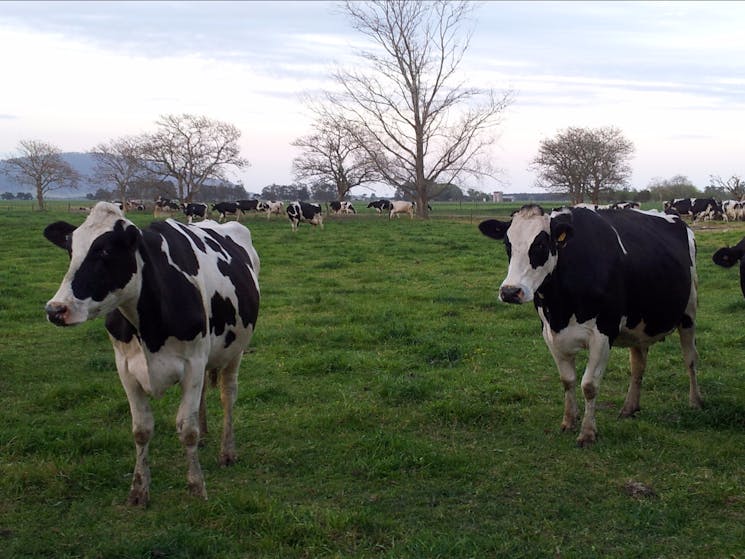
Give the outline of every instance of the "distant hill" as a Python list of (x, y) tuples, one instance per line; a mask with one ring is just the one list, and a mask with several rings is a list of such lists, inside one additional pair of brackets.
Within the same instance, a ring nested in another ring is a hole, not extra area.
[[(93, 184), (89, 179), (95, 166), (95, 160), (93, 156), (87, 153), (73, 152), (61, 153), (62, 158), (75, 170), (83, 177), (77, 189), (62, 189), (51, 191), (48, 198), (83, 198), (89, 193), (93, 193), (99, 188), (105, 187), (105, 185)], [(21, 185), (0, 173), (0, 193), (9, 192), (15, 193), (22, 192), (30, 192), (35, 195), (31, 187), (25, 185)]]

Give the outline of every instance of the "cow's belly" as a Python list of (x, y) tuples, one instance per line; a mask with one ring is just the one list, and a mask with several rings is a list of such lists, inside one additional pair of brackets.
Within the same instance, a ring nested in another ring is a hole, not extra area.
[(591, 337), (597, 333), (597, 328), (595, 318), (581, 323), (579, 323), (573, 315), (567, 326), (558, 331), (552, 330), (548, 321), (545, 317), (540, 307), (538, 311), (543, 324), (543, 335), (547, 344), (554, 352), (558, 352), (567, 355), (573, 355), (583, 349), (587, 349), (590, 341)]
[(667, 331), (654, 336), (649, 336), (644, 332), (646, 325), (644, 321), (640, 321), (638, 325), (632, 329), (626, 327), (626, 317), (623, 317), (617, 338), (614, 340), (613, 345), (620, 347), (630, 347), (649, 346), (662, 340), (674, 330)]

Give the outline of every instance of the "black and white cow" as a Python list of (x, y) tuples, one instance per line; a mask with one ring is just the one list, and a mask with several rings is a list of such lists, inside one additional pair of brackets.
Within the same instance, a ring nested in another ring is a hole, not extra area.
[(242, 355), (253, 334), (259, 309), (259, 258), (253, 246), (249, 230), (239, 223), (218, 224), (211, 220), (189, 225), (170, 220), (154, 223), (148, 228), (140, 230), (112, 204), (102, 202), (97, 204), (80, 227), (57, 221), (43, 231), (47, 239), (68, 251), (70, 258), (69, 268), (57, 292), (45, 306), (48, 320), (59, 326), (75, 325), (100, 316), (106, 316), (106, 327), (114, 348), (117, 370), (129, 401), (136, 449), (136, 460), (129, 497), (129, 504), (146, 504), (149, 498), (148, 448), (154, 425), (148, 397), (160, 397), (171, 385), (180, 384), (182, 394), (176, 422), (180, 440), (186, 448), (188, 487), (193, 494), (206, 498), (206, 490), (197, 450), (200, 437), (205, 431), (204, 392), (206, 372), (219, 381), (224, 412), (220, 462), (226, 466), (236, 460), (232, 421), (238, 371)]
[(715, 252), (712, 257), (713, 262), (718, 265), (726, 268), (730, 268), (739, 262), (740, 284), (742, 294), (745, 298), (745, 257), (745, 237), (733, 247), (722, 247)]
[(664, 203), (663, 208), (666, 213), (691, 216), (694, 221), (701, 220), (721, 219), (722, 215), (722, 208), (720, 203), (714, 198), (682, 198), (668, 201)]
[(307, 222), (315, 227), (317, 225), (323, 228), (323, 216), (322, 207), (317, 204), (308, 203), (300, 201), (296, 201), (288, 204), (286, 211), (293, 231), (297, 231), (299, 222)]
[(260, 201), (255, 199), (251, 199), (247, 200), (239, 200), (235, 202), (242, 213), (246, 213), (250, 211), (261, 211), (259, 208)]
[(367, 208), (374, 208), (378, 214), (382, 214), (384, 211), (386, 212), (390, 211), (391, 207), (391, 202), (388, 200), (383, 200), (379, 200), (373, 201), (368, 204)]
[(533, 302), (543, 325), (543, 337), (557, 365), (566, 394), (562, 430), (574, 429), (579, 416), (575, 392), (576, 381), (575, 356), (583, 347), (590, 351), (581, 384), (585, 400), (585, 412), (577, 442), (583, 446), (596, 441), (595, 409), (600, 381), (606, 368), (612, 346), (630, 347), (631, 382), (620, 416), (633, 416), (640, 408), (640, 390), (649, 347), (677, 328), (690, 383), (689, 399), (691, 406), (700, 407), (701, 399), (696, 377), (698, 356), (695, 344), (695, 323), (697, 304), (697, 284), (694, 234), (679, 217), (635, 210), (591, 210), (567, 207), (548, 216), (539, 205), (525, 205), (508, 222), (488, 220), (479, 224), (481, 232), (491, 238), (504, 240), (509, 262), (507, 275), (499, 290), (500, 300), (510, 303)]
[(640, 209), (641, 207), (639, 203), (634, 201), (629, 202), (614, 202), (609, 205), (609, 209)]
[(389, 213), (389, 219), (391, 219), (395, 214), (398, 219), (400, 216), (400, 214), (409, 214), (411, 219), (413, 219), (415, 210), (416, 208), (415, 203), (407, 201), (402, 201), (393, 201), (390, 208)]
[(268, 220), (272, 214), (280, 215), (284, 207), (283, 201), (261, 201), (258, 207), (258, 211), (262, 211), (266, 213)]
[(208, 205), (204, 203), (186, 203), (182, 205), (183, 211), (188, 219), (188, 223), (192, 223), (194, 217), (198, 217), (204, 219), (207, 217)]
[(333, 201), (329, 203), (329, 213), (333, 213), (334, 215), (343, 214), (356, 214), (356, 211), (351, 202), (345, 201)]
[(155, 201), (154, 205), (153, 214), (155, 218), (172, 215), (176, 212), (180, 210), (181, 208), (178, 202), (165, 198), (159, 196)]
[(218, 212), (220, 216), (219, 222), (220, 220), (221, 224), (225, 219), (227, 214), (235, 215), (236, 221), (240, 219), (241, 214), (241, 210), (237, 202), (220, 202), (212, 205), (212, 210)]

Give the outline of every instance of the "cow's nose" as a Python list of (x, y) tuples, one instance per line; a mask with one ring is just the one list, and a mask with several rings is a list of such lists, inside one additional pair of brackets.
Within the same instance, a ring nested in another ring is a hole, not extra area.
[(65, 318), (68, 311), (68, 307), (63, 304), (54, 302), (50, 302), (46, 304), (45, 309), (47, 316), (48, 320), (54, 324), (60, 326), (66, 325)]
[(518, 304), (522, 303), (523, 295), (523, 291), (520, 287), (510, 286), (503, 286), (500, 290), (500, 298), (505, 302), (514, 304)]

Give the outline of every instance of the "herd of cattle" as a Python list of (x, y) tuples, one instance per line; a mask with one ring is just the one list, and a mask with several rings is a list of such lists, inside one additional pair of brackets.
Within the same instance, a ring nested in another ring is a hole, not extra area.
[[(207, 497), (197, 447), (206, 430), (204, 391), (208, 380), (219, 383), (224, 414), (220, 461), (227, 466), (236, 460), (232, 418), (240, 360), (252, 337), (259, 310), (259, 260), (248, 229), (236, 220), (223, 223), (207, 220), (191, 223), (192, 218), (207, 216), (207, 204), (179, 205), (161, 199), (158, 205), (187, 213), (188, 225), (176, 220), (156, 221), (146, 228), (138, 228), (115, 203), (98, 202), (80, 227), (61, 221), (48, 225), (43, 236), (67, 252), (71, 262), (59, 288), (45, 308), (49, 322), (63, 327), (102, 316), (114, 350), (117, 370), (130, 405), (137, 457), (128, 502), (143, 505), (149, 501), (148, 447), (155, 426), (148, 398), (161, 396), (168, 387), (178, 383), (183, 391), (177, 417), (178, 435), (186, 450), (188, 487), (195, 496)], [(690, 200), (666, 203), (664, 212), (638, 210), (633, 204), (622, 210), (593, 207), (561, 207), (548, 212), (530, 203), (514, 213), (509, 221), (485, 220), (478, 225), (484, 235), (504, 242), (508, 263), (506, 276), (499, 289), (499, 299), (510, 304), (533, 303), (542, 323), (542, 334), (558, 369), (564, 392), (563, 430), (576, 430), (580, 415), (575, 391), (577, 386), (576, 355), (582, 349), (588, 349), (588, 360), (580, 382), (585, 404), (577, 441), (582, 447), (597, 441), (595, 413), (599, 388), (613, 346), (630, 348), (631, 380), (620, 416), (631, 417), (640, 410), (640, 393), (649, 347), (677, 329), (689, 382), (689, 402), (696, 408), (703, 404), (697, 381), (696, 321), (698, 289), (694, 232), (680, 216), (722, 211), (720, 205)], [(254, 211), (281, 214), (282, 202), (241, 201), (213, 204), (222, 221), (227, 214)], [(294, 231), (302, 221), (322, 226), (322, 206), (295, 201), (285, 207)], [(745, 238), (736, 247), (719, 249), (712, 259), (721, 266), (731, 266), (740, 260), (742, 273)], [(390, 215), (414, 212), (413, 205), (381, 200), (367, 206)], [(329, 205), (333, 213), (355, 213), (350, 202)], [(745, 278), (740, 277), (745, 295)]]

